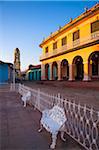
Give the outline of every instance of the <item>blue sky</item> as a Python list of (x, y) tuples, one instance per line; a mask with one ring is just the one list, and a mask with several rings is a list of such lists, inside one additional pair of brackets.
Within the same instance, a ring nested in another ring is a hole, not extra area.
[(42, 50), (39, 47), (39, 45), (42, 41), (43, 37), (47, 37), (50, 33), (55, 31), (57, 30), (59, 26), (63, 26), (67, 23), (69, 22), (70, 18), (75, 18), (79, 15), (84, 12), (84, 7), (88, 7), (89, 8), (96, 4), (96, 1), (0, 1), (0, 60), (13, 63), (14, 57), (14, 50), (17, 46), (20, 50), (21, 56), (21, 69), (24, 70), (30, 65), (28, 64), (33, 64), (35, 65), (40, 63), (39, 58), (41, 54)]

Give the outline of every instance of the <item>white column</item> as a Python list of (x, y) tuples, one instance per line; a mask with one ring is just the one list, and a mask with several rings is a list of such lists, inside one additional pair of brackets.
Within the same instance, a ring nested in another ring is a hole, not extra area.
[(41, 64), (41, 80), (45, 80), (45, 64)]
[(13, 91), (15, 91), (15, 65), (13, 63)]
[(61, 80), (61, 61), (59, 61), (57, 62), (58, 66), (58, 80)]
[(54, 79), (52, 77), (52, 63), (53, 62), (49, 63), (50, 73), (50, 80)]

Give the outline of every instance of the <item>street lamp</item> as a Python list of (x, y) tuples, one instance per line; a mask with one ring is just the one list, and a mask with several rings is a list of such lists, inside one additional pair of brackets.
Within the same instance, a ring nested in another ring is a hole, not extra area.
[(15, 64), (13, 64), (13, 91), (15, 91)]

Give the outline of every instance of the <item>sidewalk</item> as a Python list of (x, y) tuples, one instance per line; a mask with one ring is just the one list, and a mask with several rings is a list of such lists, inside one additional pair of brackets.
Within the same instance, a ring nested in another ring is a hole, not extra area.
[[(0, 149), (3, 150), (48, 150), (51, 140), (50, 134), (46, 131), (44, 130), (43, 132), (39, 133), (38, 134), (39, 122), (41, 115), (39, 111), (33, 109), (33, 107), (28, 106), (25, 108), (23, 107), (20, 99), (20, 95), (14, 92), (9, 92), (3, 90), (3, 93), (1, 90), (0, 95)], [(60, 136), (58, 136), (57, 144), (56, 146), (56, 150), (84, 150), (84, 149), (67, 135), (65, 135), (67, 140), (66, 142), (63, 142), (60, 140)]]

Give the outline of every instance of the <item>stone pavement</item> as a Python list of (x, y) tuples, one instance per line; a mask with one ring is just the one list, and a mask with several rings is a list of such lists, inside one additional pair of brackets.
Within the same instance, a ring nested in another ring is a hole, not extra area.
[(93, 109), (99, 111), (99, 81), (87, 82), (78, 81), (74, 82), (66, 81), (40, 81), (36, 82), (26, 82), (22, 83), (25, 84), (25, 85), (30, 87), (36, 89), (40, 88), (40, 90), (50, 94), (58, 95), (56, 94), (60, 93), (63, 98), (66, 98), (70, 100), (71, 101), (75, 101), (76, 104), (81, 103), (79, 104), (84, 105), (86, 104), (88, 108), (95, 108)]
[[(40, 112), (38, 110), (34, 110), (33, 107), (27, 106), (25, 109), (22, 105), (22, 103), (20, 99), (20, 95), (19, 94), (14, 92), (10, 92), (4, 89), (2, 91), (0, 87), (0, 150), (47, 150), (49, 149), (49, 145), (51, 141), (51, 138), (49, 133), (44, 130), (43, 132), (39, 133), (38, 134), (39, 122), (41, 116)], [(65, 135), (67, 140), (65, 141), (67, 142), (63, 142), (60, 140), (60, 136), (58, 135), (56, 150), (84, 150), (84, 149), (67, 135)]]

